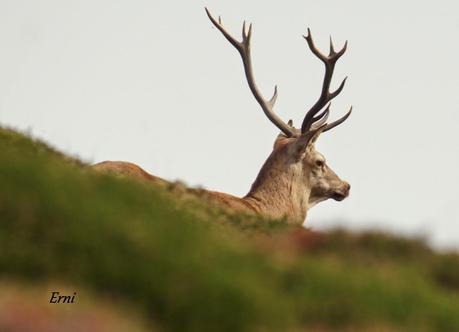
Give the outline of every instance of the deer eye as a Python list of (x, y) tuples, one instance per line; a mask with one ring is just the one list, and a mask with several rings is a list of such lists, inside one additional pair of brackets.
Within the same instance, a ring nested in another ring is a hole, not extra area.
[(316, 160), (315, 163), (316, 166), (320, 168), (322, 168), (325, 164), (326, 163), (322, 160)]

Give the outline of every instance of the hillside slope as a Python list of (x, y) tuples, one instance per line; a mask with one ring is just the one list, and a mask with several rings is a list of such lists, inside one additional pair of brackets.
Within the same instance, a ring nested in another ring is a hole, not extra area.
[[(188, 190), (179, 185), (157, 187), (91, 171), (87, 166), (21, 134), (8, 129), (0, 129), (0, 284), (11, 285), (28, 294), (30, 289), (37, 289), (37, 299), (25, 301), (49, 308), (48, 290), (70, 289), (78, 292), (77, 303), (68, 305), (65, 314), (55, 313), (47, 318), (65, 322), (68, 313), (80, 309), (80, 304), (90, 300), (98, 308), (108, 301), (119, 310), (127, 308), (134, 313), (130, 319), (136, 322), (144, 319), (149, 329), (164, 331), (420, 331), (459, 331), (459, 258), (454, 254), (436, 254), (422, 242), (379, 233), (352, 234), (339, 230), (324, 234), (311, 233), (302, 228), (287, 226), (278, 221), (270, 221), (223, 211), (208, 204), (198, 191)], [(0, 330), (14, 329), (15, 320), (0, 312)], [(4, 300), (5, 292), (0, 292), (0, 308)], [(85, 330), (100, 330), (97, 324)], [(44, 319), (29, 314), (31, 320)]]

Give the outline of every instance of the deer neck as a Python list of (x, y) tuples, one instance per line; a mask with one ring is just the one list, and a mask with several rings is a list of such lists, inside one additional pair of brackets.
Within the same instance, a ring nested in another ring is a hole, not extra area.
[(300, 164), (289, 164), (285, 161), (281, 160), (274, 160), (270, 157), (265, 163), (252, 186), (250, 192), (242, 199), (249, 203), (257, 212), (266, 217), (273, 218), (288, 218), (288, 221), (297, 224), (302, 224), (306, 217), (308, 209), (308, 203), (311, 191), (307, 185), (305, 185), (304, 175)]

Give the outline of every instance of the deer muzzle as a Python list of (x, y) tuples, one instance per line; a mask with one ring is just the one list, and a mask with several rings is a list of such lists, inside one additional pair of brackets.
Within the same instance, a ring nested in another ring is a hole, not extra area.
[(337, 201), (341, 201), (345, 199), (345, 198), (349, 196), (350, 188), (350, 184), (346, 182), (343, 182), (343, 184), (333, 192), (331, 198)]

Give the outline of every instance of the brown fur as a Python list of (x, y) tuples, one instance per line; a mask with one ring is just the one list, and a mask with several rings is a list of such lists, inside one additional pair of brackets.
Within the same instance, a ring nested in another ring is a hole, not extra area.
[(142, 180), (147, 181), (158, 183), (167, 183), (167, 181), (162, 179), (147, 172), (137, 165), (129, 162), (119, 161), (105, 161), (91, 166), (95, 170), (105, 172), (111, 172), (125, 176), (132, 177)]

